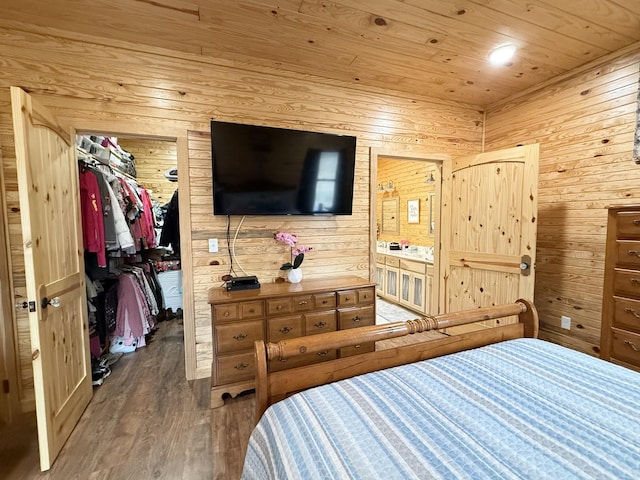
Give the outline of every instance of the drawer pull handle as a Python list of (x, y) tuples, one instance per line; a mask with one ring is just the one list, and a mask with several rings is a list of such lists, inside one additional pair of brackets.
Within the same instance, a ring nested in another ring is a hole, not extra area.
[(317, 353), (318, 356), (323, 357), (327, 355), (328, 355), (328, 350), (323, 350), (325, 351), (321, 351)]
[(640, 352), (640, 347), (639, 347), (634, 343), (628, 340), (626, 340), (625, 339), (624, 344), (629, 346), (632, 350), (636, 352)]
[(249, 365), (248, 364), (243, 362), (243, 363), (236, 364), (234, 368), (238, 370), (242, 370), (246, 369)]
[(277, 305), (276, 308), (276, 310), (280, 310), (282, 309), (282, 305)]
[(359, 344), (353, 346), (354, 349), (358, 349), (361, 348), (361, 345)]
[(306, 305), (309, 303), (306, 301), (300, 301), (299, 304), (299, 305), (303, 306), (301, 305)]
[(625, 308), (625, 312), (631, 314), (637, 318), (640, 318), (640, 313), (639, 313), (634, 309), (629, 308)]
[(325, 322), (318, 322), (313, 325), (317, 328), (323, 328), (328, 324)]
[(358, 316), (354, 316), (352, 320), (352, 321), (357, 322), (361, 321), (362, 319), (362, 317)]
[(634, 219), (633, 222), (633, 224), (637, 226), (640, 225), (640, 219)]
[(241, 334), (235, 335), (232, 337), (238, 341), (241, 341), (245, 339), (248, 335), (243, 333), (239, 333)]
[(249, 311), (249, 313), (255, 313), (255, 309), (254, 308), (250, 308)]
[(289, 333), (292, 329), (292, 328), (286, 326), (278, 330), (282, 333), (285, 334)]
[(224, 314), (225, 317), (229, 317), (230, 316), (230, 312), (229, 311), (225, 311)]
[(345, 296), (345, 301), (349, 301), (350, 299), (350, 297), (349, 296)]
[(634, 284), (638, 284), (640, 283), (640, 279), (638, 278), (632, 278), (628, 281), (630, 281), (630, 283)]
[(629, 256), (633, 256), (640, 257), (640, 251), (633, 250), (629, 250), (628, 253)]
[(325, 305), (329, 302), (327, 300), (323, 300), (322, 303), (324, 305)]

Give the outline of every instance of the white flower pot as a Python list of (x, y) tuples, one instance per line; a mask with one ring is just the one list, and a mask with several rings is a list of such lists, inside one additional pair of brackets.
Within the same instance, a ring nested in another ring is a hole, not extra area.
[(302, 279), (302, 272), (301, 268), (293, 269), (294, 268), (287, 270), (287, 278), (290, 283), (299, 283)]

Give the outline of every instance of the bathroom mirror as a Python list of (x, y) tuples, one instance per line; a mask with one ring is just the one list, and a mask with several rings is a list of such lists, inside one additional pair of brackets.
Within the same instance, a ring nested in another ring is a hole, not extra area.
[(382, 201), (382, 233), (399, 233), (399, 200), (396, 198), (392, 199), (387, 199)]

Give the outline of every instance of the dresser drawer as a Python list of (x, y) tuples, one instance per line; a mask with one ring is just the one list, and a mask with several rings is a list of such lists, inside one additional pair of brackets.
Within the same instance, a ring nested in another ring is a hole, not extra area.
[(640, 297), (640, 271), (618, 268), (614, 268), (614, 279), (613, 283), (615, 295), (629, 296), (636, 297)]
[(295, 312), (303, 312), (310, 311), (314, 309), (314, 300), (312, 295), (300, 295), (292, 298), (293, 310)]
[(616, 230), (617, 238), (635, 238), (640, 239), (640, 211), (628, 211), (624, 212), (618, 212), (616, 216)]
[(356, 290), (345, 290), (337, 292), (337, 304), (338, 308), (348, 307), (350, 306), (354, 306), (358, 304), (358, 298)]
[(232, 383), (244, 380), (255, 378), (255, 355), (253, 351), (245, 353), (222, 356), (216, 356), (214, 378), (214, 384), (217, 385)]
[(262, 301), (254, 301), (252, 302), (233, 303), (227, 304), (215, 305), (212, 307), (213, 323), (231, 321), (241, 319), (263, 318), (264, 314), (264, 307)]
[(213, 322), (218, 322), (229, 321), (238, 319), (238, 304), (223, 304), (221, 305), (216, 305), (212, 306), (212, 310)]
[(337, 354), (336, 350), (324, 350), (319, 352), (297, 356), (293, 358), (281, 360), (274, 360), (270, 362), (268, 367), (271, 372), (278, 371), (321, 362), (323, 361), (332, 360), (337, 358)]
[(258, 320), (254, 321), (229, 323), (214, 325), (214, 335), (215, 349), (216, 353), (220, 353), (237, 352), (243, 350), (253, 350), (255, 341), (264, 339), (264, 325), (263, 320)]
[(636, 365), (640, 365), (640, 334), (625, 331), (614, 328), (611, 331), (611, 346), (612, 350), (611, 357), (621, 361)]
[(286, 297), (282, 298), (267, 299), (267, 314), (271, 316), (272, 315), (282, 315), (291, 313), (293, 310), (292, 304), (293, 305), (291, 297)]
[(243, 319), (262, 318), (264, 315), (264, 307), (262, 301), (256, 301), (254, 302), (248, 302), (240, 303), (239, 306), (241, 317), (239, 318)]
[(339, 317), (338, 322), (338, 326), (339, 330), (373, 325), (375, 324), (374, 305), (366, 307), (358, 307), (339, 310), (338, 313)]
[(626, 266), (632, 268), (640, 268), (640, 241), (618, 240), (616, 242), (616, 266)]
[(276, 342), (290, 338), (299, 337), (303, 335), (302, 324), (302, 317), (298, 315), (299, 316), (290, 316), (278, 318), (270, 318), (267, 320), (268, 324), (268, 342)]
[(371, 287), (369, 288), (357, 289), (358, 305), (372, 304), (375, 300), (375, 287)]
[(640, 300), (631, 299), (619, 297), (614, 297), (614, 309), (613, 326), (620, 328), (640, 331)]
[(336, 311), (332, 310), (330, 311), (309, 313), (304, 315), (305, 335), (310, 335), (329, 332), (337, 329)]
[(332, 309), (336, 307), (336, 297), (335, 293), (331, 292), (332, 293), (323, 293), (314, 295), (314, 304), (316, 310), (327, 309)]

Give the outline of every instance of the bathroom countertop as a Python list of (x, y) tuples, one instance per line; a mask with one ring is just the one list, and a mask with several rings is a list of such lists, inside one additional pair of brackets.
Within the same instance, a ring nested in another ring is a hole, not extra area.
[(429, 264), (433, 264), (433, 256), (425, 255), (424, 253), (416, 252), (410, 252), (406, 249), (402, 250), (390, 250), (387, 248), (380, 248), (380, 247), (376, 249), (376, 253), (383, 254), (400, 258), (404, 258), (404, 259), (424, 262)]

